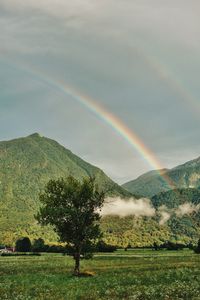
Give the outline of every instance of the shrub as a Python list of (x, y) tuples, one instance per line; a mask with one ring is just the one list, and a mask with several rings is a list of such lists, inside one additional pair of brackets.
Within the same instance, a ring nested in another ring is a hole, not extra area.
[(200, 254), (200, 238), (199, 240), (196, 248), (194, 249), (195, 253)]
[(112, 245), (107, 244), (103, 241), (99, 241), (96, 246), (96, 250), (99, 252), (113, 252), (117, 250), (117, 247)]
[(24, 238), (19, 239), (16, 241), (15, 250), (18, 252), (30, 252), (31, 250), (31, 242), (29, 238), (28, 237), (24, 237)]
[(45, 243), (43, 239), (41, 238), (37, 238), (39, 239), (35, 239), (32, 246), (32, 251), (35, 252), (46, 252), (48, 250), (49, 246), (47, 245), (45, 245)]
[(186, 246), (186, 245), (179, 243), (175, 243), (168, 241), (163, 244), (159, 246), (159, 249), (176, 250), (183, 250)]
[(47, 246), (46, 251), (46, 252), (51, 253), (64, 253), (66, 252), (66, 248), (60, 245), (49, 245), (51, 246)]

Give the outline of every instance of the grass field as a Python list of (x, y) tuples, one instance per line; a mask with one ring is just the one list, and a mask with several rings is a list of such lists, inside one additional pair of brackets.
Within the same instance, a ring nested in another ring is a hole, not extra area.
[(85, 277), (77, 278), (71, 275), (74, 261), (69, 257), (56, 254), (45, 254), (39, 257), (0, 257), (0, 300), (10, 299), (17, 300), (21, 299), (26, 300), (33, 299), (58, 300), (67, 299), (65, 300), (82, 299), (86, 300), (109, 299), (139, 299), (143, 300), (148, 299), (155, 300), (160, 299), (164, 300), (175, 299), (200, 299), (200, 255), (196, 255), (192, 252), (188, 250), (174, 252), (168, 251), (134, 250), (136, 251), (118, 251), (113, 254), (96, 255), (93, 260), (85, 260), (81, 261), (82, 271), (92, 271), (96, 275), (92, 277)]

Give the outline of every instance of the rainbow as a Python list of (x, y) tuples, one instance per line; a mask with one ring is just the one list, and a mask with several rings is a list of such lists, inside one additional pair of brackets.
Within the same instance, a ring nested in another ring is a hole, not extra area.
[(104, 107), (94, 100), (87, 95), (87, 96), (81, 92), (81, 93), (75, 89), (63, 84), (58, 87), (65, 93), (77, 100), (80, 104), (84, 105), (87, 109), (93, 113), (100, 119), (110, 126), (117, 134), (123, 137), (123, 139), (127, 141), (129, 145), (135, 148), (140, 155), (145, 159), (150, 166), (156, 169), (161, 169), (163, 168), (154, 155), (134, 132), (127, 127), (122, 121)]
[(22, 67), (21, 65), (16, 67), (24, 71), (29, 73), (33, 76), (38, 80), (38, 79), (42, 82), (51, 86), (60, 91), (64, 94), (71, 97), (85, 107), (91, 112), (97, 116), (102, 121), (107, 124), (119, 135), (132, 147), (142, 156), (151, 167), (157, 171), (164, 180), (166, 184), (169, 189), (174, 189), (175, 186), (171, 179), (162, 171), (163, 167), (152, 151), (151, 151), (137, 135), (134, 131), (129, 128), (118, 118), (104, 107), (98, 103), (98, 101), (84, 94), (78, 90), (60, 81), (52, 79), (46, 74), (37, 71), (32, 68), (30, 70), (26, 67)]
[(137, 52), (138, 55), (142, 58), (146, 65), (150, 67), (154, 72), (154, 74), (157, 74), (158, 79), (164, 82), (169, 87), (171, 91), (173, 91), (178, 95), (181, 97), (181, 101), (184, 102), (187, 107), (198, 119), (199, 121), (199, 114), (200, 110), (199, 99), (198, 99), (186, 88), (185, 83), (182, 82), (173, 75), (165, 64), (161, 63), (158, 59), (144, 53), (140, 48)]
[(169, 189), (174, 189), (175, 187), (174, 183), (163, 171), (163, 167), (162, 165), (155, 156), (153, 152), (149, 149), (137, 135), (134, 131), (129, 128), (118, 118), (113, 114), (107, 110), (104, 106), (100, 105), (98, 102), (74, 88), (65, 84), (61, 84), (57, 81), (56, 87), (63, 91), (66, 94), (77, 100), (81, 105), (83, 105), (90, 111), (107, 124), (131, 146), (141, 155), (152, 168), (156, 170), (166, 183)]

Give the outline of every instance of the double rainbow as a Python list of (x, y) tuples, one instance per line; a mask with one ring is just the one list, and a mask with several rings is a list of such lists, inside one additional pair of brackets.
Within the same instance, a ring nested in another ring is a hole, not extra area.
[[(98, 101), (82, 93), (78, 89), (68, 85), (63, 82), (50, 78), (47, 74), (43, 74), (41, 71), (35, 70), (32, 68), (22, 67), (21, 65), (17, 67), (24, 71), (29, 73), (37, 79), (48, 85), (60, 91), (64, 94), (71, 97), (87, 108), (91, 112), (94, 114), (101, 120), (107, 124), (130, 145), (142, 156), (151, 167), (156, 170), (165, 181), (166, 185), (169, 189), (174, 189), (175, 186), (171, 179), (162, 171), (163, 167), (152, 151), (148, 148), (145, 144), (134, 131), (129, 128), (125, 123), (112, 113), (108, 111), (105, 107), (98, 103)], [(177, 81), (173, 81), (172, 88), (176, 88), (176, 92), (177, 91), (183, 96), (184, 93), (184, 99), (188, 98), (189, 100), (193, 99), (189, 93), (185, 93), (184, 87), (181, 86)], [(165, 71), (160, 68), (160, 66), (153, 61), (149, 59), (148, 64), (152, 64), (159, 77), (166, 79), (170, 83)]]

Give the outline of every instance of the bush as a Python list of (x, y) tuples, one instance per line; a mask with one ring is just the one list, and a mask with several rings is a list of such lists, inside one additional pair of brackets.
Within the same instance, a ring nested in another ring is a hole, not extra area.
[(171, 241), (168, 241), (163, 244), (159, 246), (159, 249), (176, 250), (183, 250), (186, 246), (184, 244), (169, 242)]
[(60, 245), (52, 245), (50, 246), (46, 245), (46, 252), (51, 253), (64, 253), (66, 252), (66, 248)]
[(30, 252), (32, 247), (31, 244), (31, 242), (29, 238), (28, 237), (24, 237), (24, 238), (19, 239), (16, 241), (15, 250), (18, 252)]
[(107, 244), (103, 241), (99, 241), (96, 246), (97, 253), (98, 252), (111, 252), (109, 253), (116, 251), (117, 249), (117, 247), (112, 245)]
[(198, 244), (196, 248), (194, 250), (196, 254), (200, 254), (200, 240), (199, 238)]
[(47, 245), (45, 245), (45, 243), (43, 239), (41, 238), (37, 239), (35, 239), (32, 246), (32, 251), (35, 252), (46, 252), (48, 250), (49, 246)]

